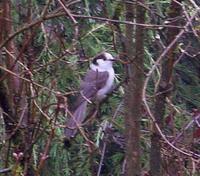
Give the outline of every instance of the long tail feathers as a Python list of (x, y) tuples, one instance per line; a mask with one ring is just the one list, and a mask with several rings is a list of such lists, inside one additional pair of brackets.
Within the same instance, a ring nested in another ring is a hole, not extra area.
[(73, 115), (67, 122), (67, 127), (65, 129), (65, 137), (68, 139), (75, 137), (76, 134), (78, 129), (78, 126), (81, 126), (81, 124), (84, 120), (86, 116), (87, 102), (88, 101), (85, 101), (81, 103), (77, 108), (72, 115)]

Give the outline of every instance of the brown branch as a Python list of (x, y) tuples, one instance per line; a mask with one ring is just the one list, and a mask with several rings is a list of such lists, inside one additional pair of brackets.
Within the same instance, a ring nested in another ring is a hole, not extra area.
[(43, 153), (41, 153), (41, 157), (40, 158), (39, 164), (36, 171), (36, 176), (40, 176), (40, 173), (42, 169), (43, 168), (46, 161), (49, 157), (48, 154), (50, 149), (51, 143), (54, 137), (55, 133), (55, 129), (54, 128), (52, 129), (51, 130), (49, 137), (48, 137), (46, 145)]
[[(0, 70), (2, 70), (9, 73), (10, 74), (25, 81), (29, 83), (31, 83), (36, 86), (43, 89), (53, 93), (56, 94), (57, 94), (57, 92), (53, 90), (38, 83), (34, 81), (18, 75), (19, 74), (17, 74), (6, 68), (1, 65), (0, 66)], [(64, 94), (63, 96), (64, 96), (74, 93), (74, 91), (65, 93)]]
[(67, 15), (68, 15), (75, 25), (78, 23), (74, 17), (69, 10), (69, 8), (68, 10), (64, 3), (60, 0), (58, 0), (58, 1), (63, 8)]
[(94, 19), (96, 20), (109, 22), (114, 23), (125, 24), (130, 25), (134, 25), (139, 26), (150, 29), (158, 29), (162, 27), (163, 28), (173, 28), (182, 29), (185, 27), (173, 25), (165, 25), (149, 24), (140, 23), (128, 21), (123, 21), (111, 19), (100, 17), (95, 16), (91, 16), (83, 15), (73, 14), (73, 16), (79, 18)]
[(145, 80), (144, 84), (143, 91), (142, 95), (144, 104), (147, 111), (150, 117), (163, 140), (172, 148), (177, 151), (187, 156), (192, 157), (196, 157), (200, 158), (200, 155), (190, 151), (186, 150), (180, 149), (175, 146), (167, 139), (165, 135), (160, 128), (160, 127), (156, 121), (156, 120), (151, 110), (147, 100), (147, 93), (146, 95), (147, 90), (147, 86), (151, 77), (152, 74), (155, 70), (162, 60), (166, 55), (169, 51), (174, 45), (182, 36), (185, 32), (185, 31), (191, 23), (191, 22), (196, 16), (199, 13), (200, 9), (197, 9), (190, 19), (189, 20), (184, 27), (175, 38), (162, 53), (156, 61), (155, 63), (149, 71)]
[[(182, 29), (185, 27), (179, 26), (169, 25), (165, 25), (147, 24), (142, 24), (133, 22), (125, 21), (115, 20), (99, 17), (94, 16), (90, 16), (82, 15), (72, 14), (72, 16), (78, 18), (93, 19), (101, 21), (114, 23), (125, 24), (140, 26), (147, 28), (157, 29), (161, 27), (164, 28), (173, 28)], [(19, 29), (8, 37), (5, 41), (0, 44), (0, 49), (4, 46), (11, 40), (16, 36), (22, 32), (47, 20), (49, 20), (58, 17), (64, 16), (67, 13), (62, 12), (54, 14), (55, 13), (51, 12), (53, 13), (45, 16), (42, 16), (37, 19), (31, 23), (30, 24), (26, 24), (21, 28)]]
[(200, 118), (200, 115), (197, 116), (195, 116), (194, 119), (193, 119), (186, 125), (181, 129), (181, 131), (175, 138), (172, 142), (173, 145), (177, 142), (184, 133), (184, 132), (190, 128), (197, 120), (197, 123)]

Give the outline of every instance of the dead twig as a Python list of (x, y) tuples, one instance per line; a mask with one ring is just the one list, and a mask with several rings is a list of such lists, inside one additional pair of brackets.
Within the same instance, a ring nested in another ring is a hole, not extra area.
[(191, 22), (196, 16), (199, 13), (200, 9), (198, 8), (193, 15), (189, 20), (184, 27), (184, 29), (182, 29), (173, 41), (169, 44), (156, 61), (154, 65), (152, 67), (147, 74), (147, 76), (144, 82), (144, 85), (142, 93), (143, 101), (146, 109), (158, 132), (164, 141), (171, 147), (175, 150), (187, 156), (191, 157), (195, 157), (200, 158), (200, 155), (195, 153), (191, 151), (185, 150), (178, 148), (170, 142), (160, 128), (153, 114), (147, 101), (147, 93), (146, 95), (147, 90), (147, 86), (149, 82), (150, 78), (152, 74), (155, 70), (162, 60), (167, 54), (177, 41), (182, 37), (185, 32), (185, 31), (191, 23)]

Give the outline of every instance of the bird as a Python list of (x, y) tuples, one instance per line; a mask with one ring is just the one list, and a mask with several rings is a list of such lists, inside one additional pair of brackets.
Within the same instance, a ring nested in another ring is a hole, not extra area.
[(114, 82), (115, 74), (113, 66), (113, 62), (117, 60), (109, 53), (107, 52), (103, 52), (98, 55), (94, 57), (86, 74), (81, 82), (80, 87), (79, 95), (75, 103), (75, 107), (73, 112), (71, 112), (71, 116), (67, 121), (65, 131), (65, 135), (66, 139), (70, 140), (70, 139), (75, 137), (77, 133), (78, 129), (86, 118), (87, 107), (88, 103), (90, 103), (96, 101), (102, 101), (112, 89)]

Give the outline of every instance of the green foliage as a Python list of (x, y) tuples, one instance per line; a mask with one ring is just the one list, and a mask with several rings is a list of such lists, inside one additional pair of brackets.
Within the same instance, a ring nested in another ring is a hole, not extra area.
[[(20, 62), (27, 66), (30, 58), (29, 50), (33, 51), (33, 58), (31, 72), (31, 80), (45, 87), (42, 88), (30, 83), (32, 94), (25, 93), (26, 101), (35, 100), (28, 108), (32, 110), (29, 116), (33, 115), (33, 122), (34, 130), (30, 129), (30, 133), (35, 141), (33, 144), (33, 157), (32, 157), (34, 168), (37, 169), (41, 156), (44, 153), (47, 142), (50, 137), (51, 130), (55, 128), (55, 133), (52, 139), (48, 153), (48, 157), (42, 170), (41, 175), (56, 176), (91, 176), (97, 173), (102, 155), (102, 144), (106, 144), (105, 154), (103, 161), (101, 176), (117, 176), (121, 174), (124, 162), (125, 144), (124, 137), (124, 110), (126, 106), (123, 102), (124, 90), (123, 85), (109, 97), (107, 101), (102, 104), (97, 118), (89, 117), (88, 121), (83, 128), (92, 144), (87, 141), (80, 133), (74, 140), (70, 141), (71, 146), (67, 148), (63, 143), (65, 122), (69, 115), (61, 112), (56, 115), (56, 110), (58, 101), (55, 92), (60, 91), (68, 99), (67, 104), (70, 107), (74, 102), (74, 94), (67, 95), (72, 91), (78, 91), (81, 79), (88, 67), (89, 59), (105, 49), (114, 55), (118, 54), (113, 45), (119, 50), (121, 49), (121, 43), (114, 43), (117, 33), (111, 23), (91, 18), (75, 18), (78, 23), (78, 36), (74, 40), (75, 32), (75, 25), (67, 14), (66, 16), (49, 19), (30, 30), (24, 31), (18, 34), (14, 39), (18, 52), (23, 48), (26, 34), (29, 32), (33, 39), (25, 48), (19, 59)], [(194, 59), (188, 56), (184, 56), (174, 68), (174, 85), (172, 93), (172, 102), (174, 106), (179, 111), (174, 116), (174, 132), (181, 131), (184, 125), (191, 121), (191, 117), (190, 112), (200, 107), (200, 87), (199, 71), (200, 65), (198, 54)], [(124, 3), (120, 1), (107, 0), (103, 1), (95, 0), (84, 0), (68, 7), (73, 14), (95, 16), (112, 19), (114, 15), (123, 21), (125, 16)], [(162, 52), (156, 43), (158, 35), (165, 43), (165, 29), (151, 29), (147, 28), (145, 38), (145, 73), (152, 68), (158, 57)], [(141, 126), (142, 130), (141, 135), (141, 164), (144, 171), (149, 170), (149, 155), (150, 147), (151, 123), (146, 112), (142, 112)], [(163, 24), (166, 17), (166, 9), (168, 9), (171, 1), (149, 0), (146, 6), (152, 11), (147, 13), (146, 18), (148, 23)], [(27, 10), (27, 0), (12, 1), (12, 18), (14, 31), (27, 24), (26, 20)], [(152, 108), (155, 98), (155, 90), (159, 81), (161, 72), (160, 65), (153, 74), (148, 85), (148, 102)], [(5, 128), (5, 124), (0, 116), (0, 167), (4, 168), (4, 160), (7, 147), (4, 142)], [(31, 21), (35, 21), (44, 9), (47, 1), (43, 0), (32, 0), (32, 12)], [(119, 84), (126, 75), (125, 65), (119, 63), (114, 66), (117, 73), (115, 83)], [(107, 139), (106, 133), (103, 128), (107, 124), (111, 124), (111, 136), (114, 134), (119, 134), (117, 140), (123, 139), (122, 146), (110, 138)], [(46, 12), (52, 12), (59, 7), (58, 1), (52, 0)], [(193, 37), (188, 37), (190, 42), (196, 44), (192, 48), (194, 53), (198, 53), (199, 41), (193, 40)], [(13, 157), (11, 152), (8, 152), (8, 167), (13, 166)], [(29, 77), (23, 73), (27, 73), (23, 66), (20, 66), (20, 76)], [(23, 171), (22, 167), (17, 165), (15, 172), (19, 175)], [(124, 41), (125, 26), (120, 24)], [(171, 107), (169, 104), (166, 111), (166, 117), (171, 111)], [(185, 175), (189, 175), (189, 169), (185, 167)], [(182, 39), (185, 48), (187, 39)], [(113, 118), (115, 113), (119, 106), (120, 106), (115, 118)], [(154, 14), (154, 11), (162, 17), (161, 18)], [(29, 86), (24, 84), (26, 89), (29, 90)], [(199, 24), (194, 28), (198, 30)], [(41, 108), (36, 108), (35, 103)], [(180, 55), (177, 48), (177, 55)]]

